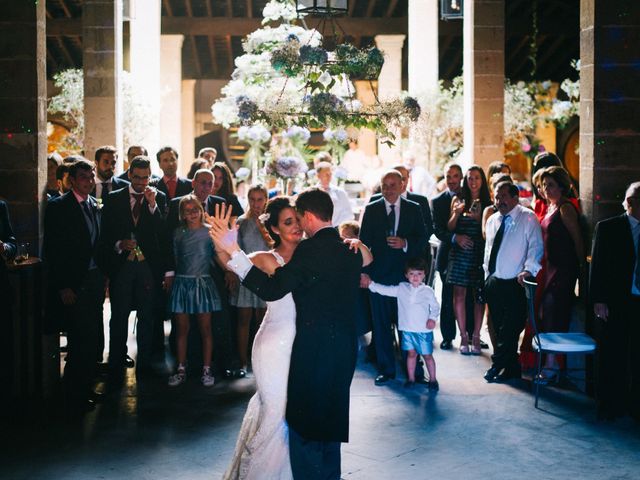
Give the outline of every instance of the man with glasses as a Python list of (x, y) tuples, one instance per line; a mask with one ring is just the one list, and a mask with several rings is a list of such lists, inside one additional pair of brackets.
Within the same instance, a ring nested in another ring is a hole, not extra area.
[(137, 374), (146, 373), (151, 369), (151, 349), (154, 325), (154, 302), (168, 267), (171, 250), (162, 214), (166, 205), (166, 196), (148, 184), (151, 174), (149, 157), (139, 156), (132, 160), (129, 171), (130, 186), (111, 193), (102, 213), (102, 225), (100, 242), (104, 268), (110, 279), (110, 289), (112, 313), (110, 324), (109, 382), (110, 388), (118, 388), (123, 384), (129, 313), (136, 305), (138, 322), (136, 327), (138, 352), (137, 363)]

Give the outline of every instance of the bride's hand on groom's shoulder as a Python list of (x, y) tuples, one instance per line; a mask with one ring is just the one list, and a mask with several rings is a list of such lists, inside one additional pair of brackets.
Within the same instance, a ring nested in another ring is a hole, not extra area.
[(362, 245), (362, 243), (359, 239), (351, 238), (346, 238), (345, 240), (344, 238), (344, 243), (348, 245), (349, 249), (353, 251), (354, 253), (358, 252)]

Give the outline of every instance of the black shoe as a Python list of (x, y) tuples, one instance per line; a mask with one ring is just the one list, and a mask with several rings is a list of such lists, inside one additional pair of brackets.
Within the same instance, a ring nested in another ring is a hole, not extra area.
[(429, 384), (428, 380), (424, 377), (420, 377), (422, 378), (416, 378), (415, 383), (418, 384), (427, 385)]
[(100, 376), (104, 376), (108, 375), (108, 363), (106, 362), (100, 362), (96, 364), (96, 375)]
[(502, 382), (507, 381), (513, 379), (517, 379), (521, 378), (521, 371), (520, 367), (513, 367), (509, 368), (506, 368), (494, 379), (498, 382)]
[(247, 370), (243, 368), (241, 368), (236, 370), (235, 369), (233, 376), (238, 379), (243, 378), (245, 378), (247, 375)]
[(452, 341), (450, 340), (443, 340), (440, 345), (440, 349), (443, 350), (451, 350), (452, 348)]
[(491, 383), (496, 381), (496, 378), (500, 372), (501, 368), (494, 366), (493, 366), (487, 370), (484, 376), (484, 378), (487, 382)]
[(127, 368), (133, 368), (135, 365), (135, 361), (128, 355), (126, 355), (125, 362), (126, 369)]
[(489, 345), (483, 341), (481, 339), (480, 342), (480, 348), (483, 349), (489, 349)]
[(375, 379), (375, 385), (379, 386), (384, 385), (393, 377), (387, 375), (381, 374), (382, 375), (378, 375)]
[(105, 393), (93, 391), (89, 393), (89, 399), (96, 403), (102, 403), (106, 398), (106, 397)]
[(428, 390), (436, 392), (439, 391), (439, 384), (437, 380), (433, 381), (428, 383)]
[(408, 380), (404, 382), (403, 387), (407, 389), (410, 389), (414, 387), (416, 382)]

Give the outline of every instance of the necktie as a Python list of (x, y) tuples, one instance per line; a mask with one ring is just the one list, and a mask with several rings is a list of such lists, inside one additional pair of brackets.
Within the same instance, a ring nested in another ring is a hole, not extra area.
[(174, 179), (170, 179), (166, 181), (166, 183), (168, 194), (169, 199), (173, 199), (175, 197), (176, 193), (176, 189), (177, 183), (175, 177)]
[(102, 186), (101, 193), (100, 197), (104, 205), (104, 203), (109, 193), (109, 189), (108, 187), (109, 183), (107, 182), (102, 182), (101, 185)]
[(134, 197), (135, 201), (132, 211), (133, 218), (135, 225), (138, 222), (141, 212), (143, 193), (133, 193), (132, 196)]
[(640, 291), (640, 224), (636, 226), (637, 247), (636, 250), (636, 258), (635, 273), (634, 277), (635, 287)]
[(390, 207), (390, 211), (388, 215), (388, 228), (389, 236), (395, 236), (395, 228), (396, 220), (395, 205), (391, 203)]
[(502, 242), (507, 221), (510, 215), (505, 215), (507, 216), (502, 217), (502, 222), (496, 234), (492, 247), (488, 266), (490, 275), (495, 273), (498, 253)]
[(97, 235), (97, 223), (94, 216), (91, 211), (89, 207), (88, 201), (82, 201), (81, 204), (85, 214), (87, 223), (89, 230), (92, 243), (96, 243), (95, 242)]

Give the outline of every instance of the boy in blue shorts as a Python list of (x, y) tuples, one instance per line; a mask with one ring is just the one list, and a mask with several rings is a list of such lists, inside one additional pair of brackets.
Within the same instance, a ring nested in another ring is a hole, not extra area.
[(437, 391), (439, 386), (436, 376), (436, 367), (433, 355), (433, 331), (436, 325), (436, 319), (440, 313), (440, 306), (432, 288), (424, 284), (427, 269), (425, 260), (421, 258), (415, 258), (407, 261), (404, 272), (408, 282), (403, 282), (396, 286), (388, 286), (370, 282), (369, 287), (370, 291), (386, 296), (396, 297), (398, 302), (398, 328), (401, 333), (401, 341), (402, 349), (407, 351), (407, 366), (408, 378), (404, 385), (407, 389), (415, 386), (415, 369), (418, 355), (422, 355), (429, 375), (428, 389), (432, 391)]

